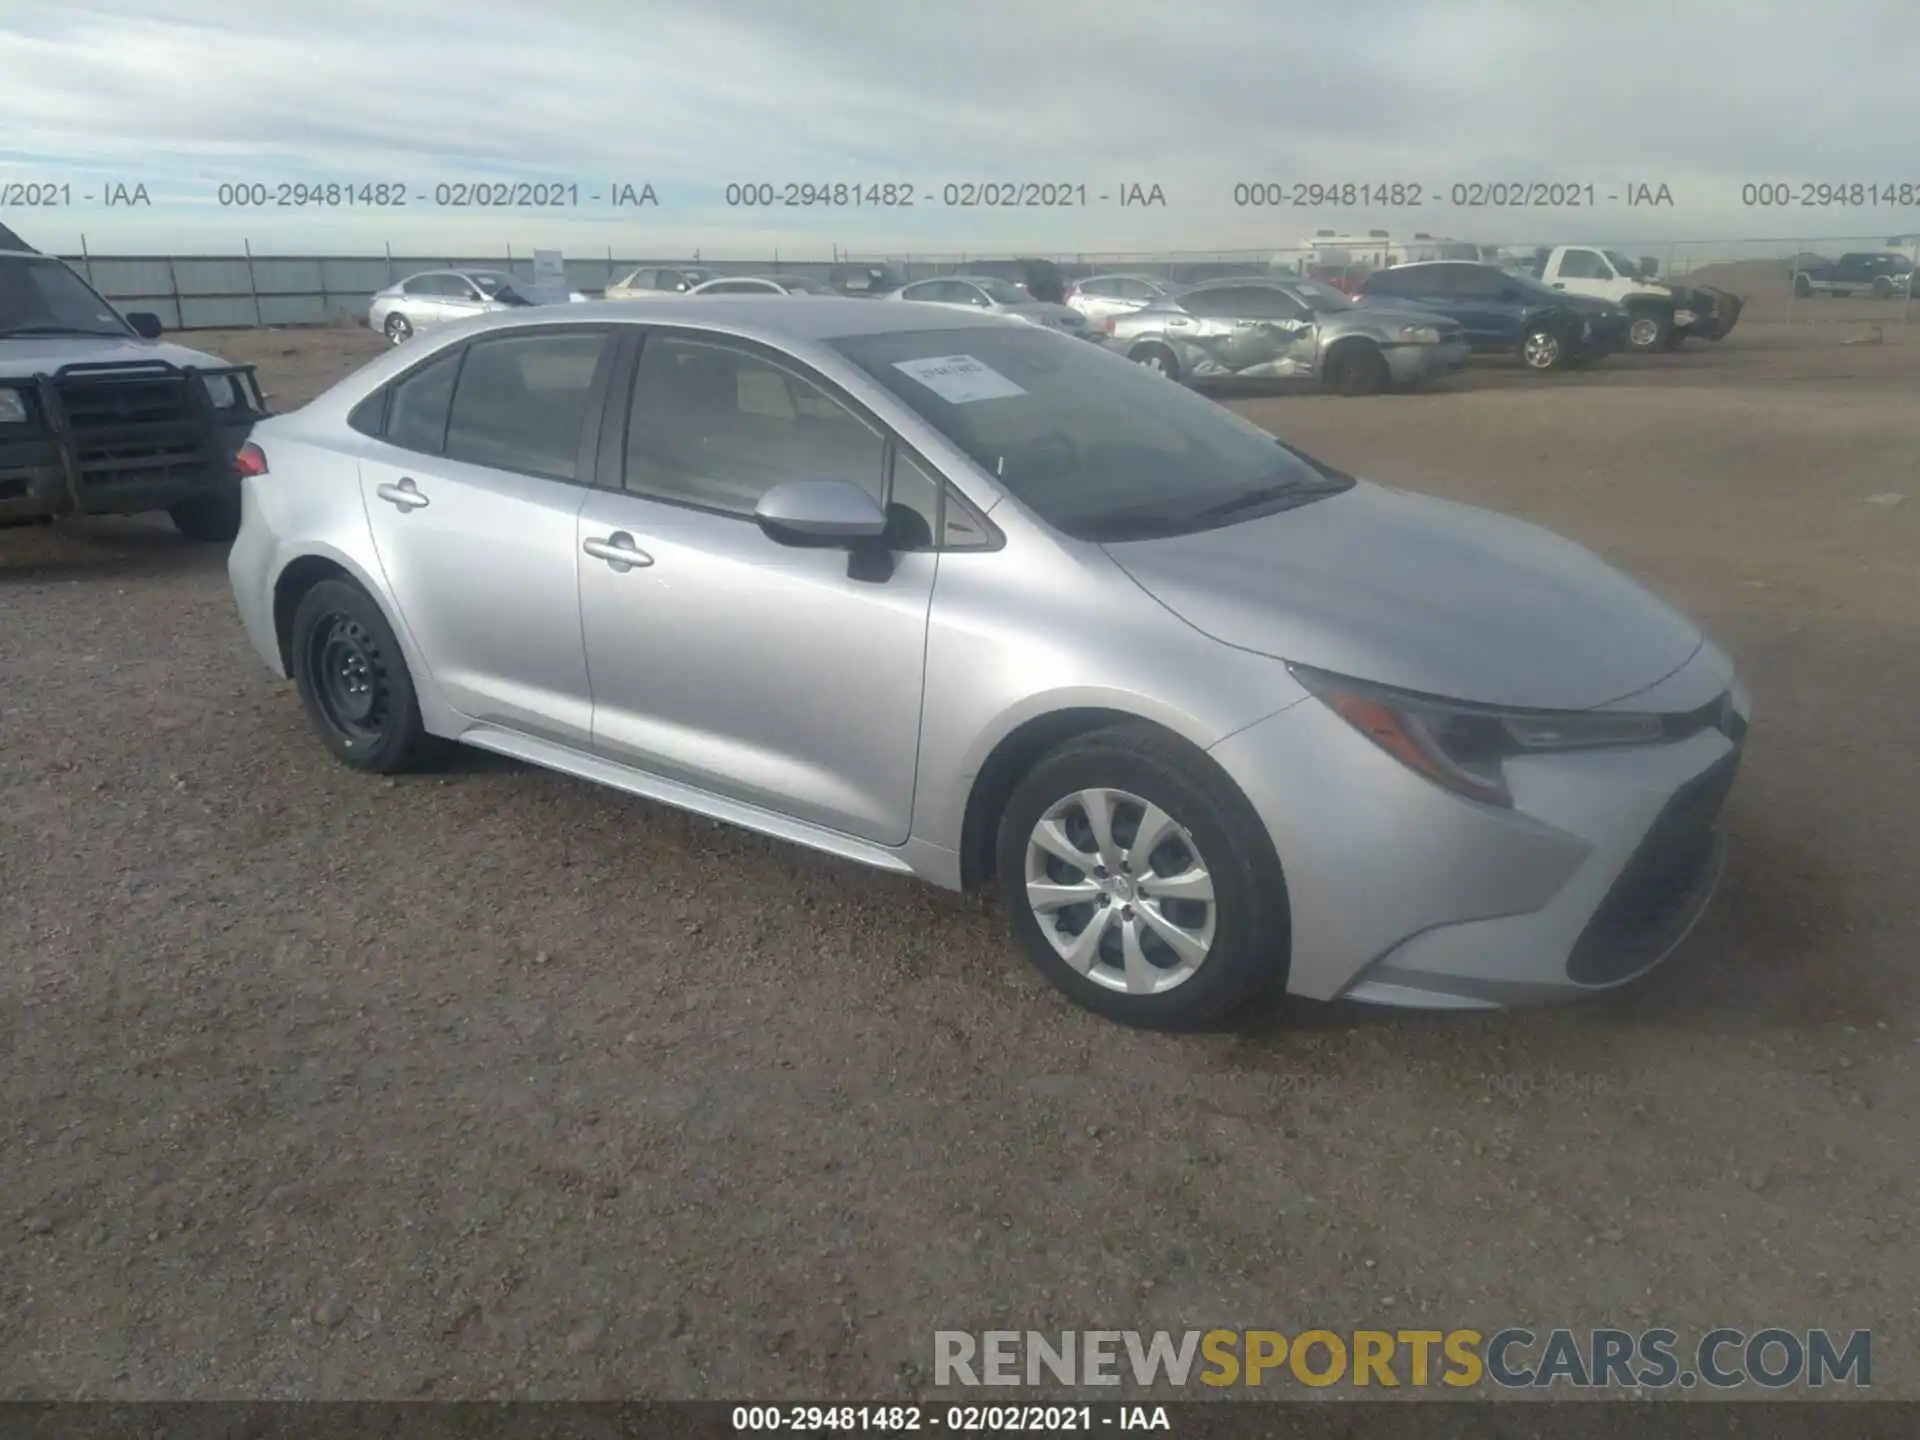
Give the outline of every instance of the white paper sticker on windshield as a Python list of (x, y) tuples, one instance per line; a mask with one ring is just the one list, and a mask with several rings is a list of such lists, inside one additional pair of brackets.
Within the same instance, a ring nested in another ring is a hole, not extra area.
[(1027, 392), (994, 370), (969, 355), (950, 355), (894, 363), (895, 367), (929, 388), (948, 402), (958, 404), (1023, 395)]

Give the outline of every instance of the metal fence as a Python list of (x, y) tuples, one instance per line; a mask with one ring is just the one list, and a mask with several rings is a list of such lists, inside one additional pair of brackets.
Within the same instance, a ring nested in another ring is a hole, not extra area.
[[(64, 257), (123, 312), (151, 310), (169, 330), (325, 325), (363, 321), (374, 291), (419, 271), (452, 268), (502, 269), (533, 280), (532, 255), (394, 255), (390, 249), (378, 255), (293, 256), (199, 255), (110, 256), (84, 253)], [(786, 273), (829, 279), (838, 266), (887, 265), (901, 282), (964, 271), (1020, 257), (1050, 260), (1073, 278), (1111, 270), (1150, 274), (1182, 282), (1235, 274), (1309, 271), (1336, 246), (1323, 245), (1230, 250), (1119, 251), (861, 252), (832, 247), (828, 256), (706, 259), (698, 255), (571, 257), (563, 262), (570, 287), (591, 296), (638, 266), (696, 263), (721, 274)], [(1744, 296), (1754, 317), (1809, 321), (1831, 316), (1858, 322), (1859, 306), (1831, 306), (1822, 294), (1796, 294), (1796, 261), (1893, 250), (1920, 261), (1920, 236), (1658, 242), (1618, 247), (1637, 263), (1651, 259), (1659, 277), (1719, 285)], [(1870, 313), (1896, 321), (1920, 318), (1910, 293), (1887, 297)], [(1380, 243), (1404, 258), (1425, 254), (1416, 241), (1384, 241)], [(1515, 243), (1499, 247), (1508, 255), (1529, 255), (1537, 245)]]

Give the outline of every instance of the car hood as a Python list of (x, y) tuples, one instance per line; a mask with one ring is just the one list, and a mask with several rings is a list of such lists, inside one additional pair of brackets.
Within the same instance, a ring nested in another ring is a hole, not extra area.
[(56, 371), (64, 365), (75, 363), (132, 363), (162, 360), (179, 367), (218, 368), (229, 366), (229, 361), (164, 341), (152, 341), (134, 337), (92, 337), (61, 335), (0, 339), (0, 374), (20, 375)]
[(1692, 622), (1584, 548), (1541, 528), (1499, 514), (1363, 482), (1348, 491), (1245, 523), (1185, 536), (1107, 544), (1104, 550), (1144, 589), (1186, 622), (1218, 641), (1269, 656), (1386, 685), (1446, 698), (1526, 708), (1586, 709), (1620, 699), (1654, 684), (1686, 663), (1705, 638)]

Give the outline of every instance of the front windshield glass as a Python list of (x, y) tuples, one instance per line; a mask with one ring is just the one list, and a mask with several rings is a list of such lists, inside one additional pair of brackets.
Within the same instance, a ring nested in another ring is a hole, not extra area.
[(121, 337), (129, 335), (129, 329), (110, 305), (58, 259), (9, 255), (0, 259), (0, 333), (67, 333)]
[(840, 339), (834, 347), (925, 419), (1048, 524), (1083, 541), (1141, 539), (1205, 529), (1352, 485), (1351, 479), (1314, 463), (1225, 408), (1143, 367), (1081, 342), (1028, 326), (888, 332)]
[(1032, 296), (1010, 282), (994, 278), (985, 278), (968, 282), (983, 290), (996, 304), (1021, 305), (1032, 303)]

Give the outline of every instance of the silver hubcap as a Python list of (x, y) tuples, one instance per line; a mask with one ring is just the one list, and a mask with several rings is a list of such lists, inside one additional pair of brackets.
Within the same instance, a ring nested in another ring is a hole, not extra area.
[(1205, 962), (1214, 939), (1217, 912), (1211, 875), (1190, 834), (1157, 806), (1124, 791), (1089, 788), (1069, 796), (1052, 806), (1034, 827), (1027, 847), (1025, 883), (1027, 897), (1042, 931), (1064, 961), (1089, 979), (1117, 992), (1140, 995), (1163, 993), (1188, 980)]
[(1550, 368), (1557, 360), (1560, 353), (1560, 344), (1556, 338), (1547, 334), (1535, 334), (1529, 336), (1525, 344), (1525, 357), (1529, 365), (1539, 368)]
[(1653, 344), (1658, 334), (1658, 327), (1655, 321), (1643, 319), (1634, 322), (1630, 330), (1630, 338), (1634, 344), (1644, 346)]
[(390, 319), (386, 327), (390, 339), (397, 343), (405, 339), (410, 332), (410, 325), (401, 317), (396, 316)]
[(1140, 362), (1164, 376), (1173, 377), (1174, 367), (1171, 357), (1161, 351), (1152, 350), (1139, 357)]

